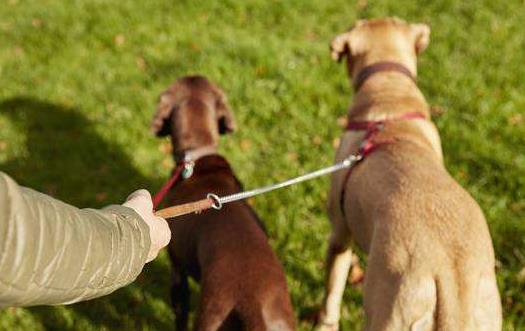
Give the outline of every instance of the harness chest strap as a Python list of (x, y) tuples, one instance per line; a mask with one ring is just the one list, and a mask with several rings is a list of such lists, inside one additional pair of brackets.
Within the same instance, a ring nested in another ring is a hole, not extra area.
[(176, 167), (173, 172), (171, 177), (169, 179), (153, 197), (153, 209), (156, 210), (160, 204), (164, 199), (168, 193), (171, 188), (177, 183), (180, 178), (185, 167), (185, 162), (180, 162)]
[[(365, 158), (369, 155), (381, 147), (395, 142), (393, 139), (378, 141), (374, 140), (375, 136), (384, 128), (387, 123), (407, 120), (424, 119), (428, 119), (425, 115), (419, 112), (407, 112), (398, 117), (389, 119), (374, 121), (351, 121), (347, 124), (346, 131), (366, 131), (364, 138), (359, 149), (358, 154), (362, 162)], [(353, 169), (353, 167), (348, 169), (344, 177), (342, 184), (342, 188), (340, 196), (340, 206), (343, 216), (345, 215), (344, 206), (344, 202), (346, 190), (346, 184), (349, 179)]]

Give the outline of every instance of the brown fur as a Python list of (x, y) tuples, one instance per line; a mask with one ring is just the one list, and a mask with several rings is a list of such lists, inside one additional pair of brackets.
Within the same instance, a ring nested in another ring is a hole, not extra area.
[[(223, 330), (295, 330), (294, 318), (283, 269), (270, 246), (262, 224), (253, 210), (247, 203), (242, 201), (227, 204), (219, 211), (212, 210), (198, 214), (188, 215), (170, 222), (173, 239), (168, 248), (173, 267), (172, 301), (178, 330), (186, 330), (189, 307), (188, 275), (201, 284), (201, 295), (194, 330), (202, 331)], [(153, 122), (154, 132), (162, 134), (171, 133), (175, 157), (191, 149), (218, 144), (219, 131), (225, 133), (234, 129), (234, 123), (223, 92), (203, 77), (183, 77), (161, 95), (158, 111)], [(242, 188), (225, 159), (217, 154), (205, 156), (196, 161), (193, 176), (179, 183), (169, 192), (168, 201), (171, 206), (201, 199), (211, 192), (221, 195), (239, 192)]]
[[(501, 330), (501, 306), (495, 278), (495, 258), (490, 236), (485, 219), (478, 205), (471, 197), (448, 173), (443, 165), (440, 142), (436, 128), (429, 120), (389, 122), (378, 136), (378, 140), (396, 139), (395, 143), (384, 146), (369, 156), (354, 169), (348, 181), (344, 182), (345, 173), (333, 175), (329, 211), (333, 228), (328, 255), (327, 293), (318, 330), (337, 330), (341, 297), (350, 264), (349, 246), (352, 238), (369, 256), (364, 289), (364, 307), (367, 318), (365, 330), (473, 330)], [(336, 59), (346, 58), (350, 77), (354, 79), (363, 67), (381, 61), (394, 61), (404, 65), (416, 76), (416, 56), (428, 45), (430, 29), (423, 24), (409, 24), (398, 19), (381, 19), (368, 21), (359, 21), (352, 30), (336, 37), (332, 43), (332, 56)], [(380, 72), (370, 77), (356, 94), (349, 115), (352, 120), (375, 120), (398, 116), (403, 113), (417, 111), (429, 116), (429, 107), (416, 85), (407, 77), (397, 72)], [(336, 157), (338, 161), (356, 152), (365, 132), (344, 132)], [(341, 210), (340, 196), (345, 184), (344, 216)]]

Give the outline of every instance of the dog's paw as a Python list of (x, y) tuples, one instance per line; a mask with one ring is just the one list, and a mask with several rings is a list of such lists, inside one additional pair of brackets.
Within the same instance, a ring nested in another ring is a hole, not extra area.
[(339, 329), (339, 323), (333, 323), (321, 322), (315, 327), (315, 331), (338, 331)]
[(310, 324), (313, 325), (313, 330), (318, 331), (339, 331), (339, 322), (331, 322), (326, 320), (326, 316), (323, 309), (316, 308), (318, 309), (313, 308), (312, 310), (305, 314), (300, 317), (301, 320)]

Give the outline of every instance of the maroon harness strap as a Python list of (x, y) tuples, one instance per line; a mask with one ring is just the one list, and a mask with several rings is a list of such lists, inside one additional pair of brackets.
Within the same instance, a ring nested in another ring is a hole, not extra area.
[(409, 77), (413, 82), (417, 81), (408, 68), (401, 64), (396, 62), (388, 61), (381, 61), (367, 66), (362, 69), (357, 76), (354, 84), (354, 88), (356, 92), (359, 90), (366, 80), (375, 74), (380, 72), (391, 71), (397, 72)]
[(176, 167), (173, 172), (171, 177), (168, 180), (154, 196), (153, 199), (153, 209), (156, 210), (160, 204), (164, 199), (168, 193), (171, 188), (175, 185), (180, 178), (183, 171), (185, 167), (185, 162), (180, 162)]
[[(427, 119), (427, 118), (424, 114), (417, 112), (408, 112), (398, 117), (376, 121), (353, 121), (348, 123), (346, 130), (349, 131), (366, 131), (364, 138), (358, 151), (358, 155), (360, 155), (362, 160), (381, 147), (390, 144), (395, 141), (392, 139), (380, 141), (376, 141), (374, 138), (385, 126), (388, 123), (406, 120)], [(340, 206), (343, 216), (345, 215), (344, 208), (344, 201), (346, 188), (346, 184), (349, 179), (353, 169), (356, 167), (354, 166), (347, 171), (343, 180), (343, 184), (340, 199)]]

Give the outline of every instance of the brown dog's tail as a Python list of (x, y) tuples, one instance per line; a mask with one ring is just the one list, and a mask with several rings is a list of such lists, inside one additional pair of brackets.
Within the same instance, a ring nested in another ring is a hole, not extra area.
[[(222, 327), (225, 324), (231, 322), (228, 317), (233, 313), (234, 305), (234, 300), (212, 300), (215, 298), (201, 298), (198, 316), (195, 324), (194, 331), (215, 331)], [(230, 330), (230, 329), (235, 330), (235, 328), (222, 328), (221, 330), (225, 329)]]
[(293, 311), (286, 289), (285, 292), (279, 292), (270, 294), (268, 293), (252, 297), (249, 295), (242, 298), (235, 309), (243, 326), (242, 330), (259, 331), (295, 331), (295, 323)]

